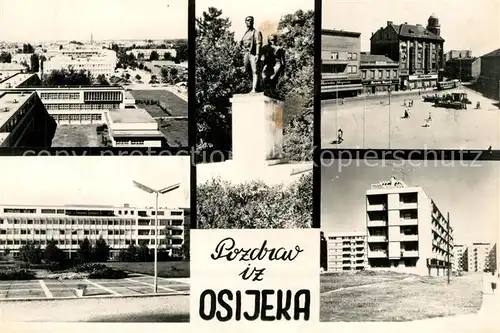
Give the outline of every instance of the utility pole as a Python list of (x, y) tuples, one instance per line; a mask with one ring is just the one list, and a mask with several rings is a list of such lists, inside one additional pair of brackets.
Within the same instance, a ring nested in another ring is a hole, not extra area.
[(388, 149), (390, 149), (391, 145), (391, 92), (390, 87), (388, 92), (389, 102), (389, 120), (388, 118), (389, 125), (388, 132), (389, 130), (388, 138), (389, 140), (388, 145)]
[(450, 284), (450, 271), (451, 267), (450, 260), (450, 221), (449, 211), (447, 214), (447, 263), (448, 267), (447, 272), (447, 284)]

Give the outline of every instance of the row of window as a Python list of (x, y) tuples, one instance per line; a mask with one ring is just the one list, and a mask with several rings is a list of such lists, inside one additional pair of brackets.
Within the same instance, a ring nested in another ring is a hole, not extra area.
[(25, 116), (34, 104), (34, 100), (31, 96), (25, 103), (22, 107), (18, 108), (17, 112), (10, 117), (10, 118), (0, 129), (1, 132), (12, 132), (14, 129), (18, 124)]
[[(133, 229), (123, 230), (68, 230), (61, 229), (57, 230), (34, 229), (36, 230), (28, 229), (0, 229), (0, 235), (67, 235), (83, 236), (90, 235), (104, 235), (102, 234), (111, 235), (154, 235), (156, 230), (137, 230)], [(180, 236), (183, 234), (183, 230), (171, 230), (170, 233), (173, 236)], [(167, 234), (167, 229), (161, 229), (159, 234), (163, 235)]]
[(362, 77), (364, 80), (369, 79), (391, 79), (391, 71), (393, 80), (398, 78), (398, 70), (392, 70), (392, 71), (388, 69), (384, 70), (378, 70), (377, 72), (377, 76), (375, 75), (376, 71), (377, 70), (364, 70), (363, 68), (362, 73)]
[(64, 100), (78, 100), (80, 97), (80, 93), (40, 93), (40, 98), (43, 100), (47, 99)]
[(356, 74), (358, 70), (357, 65), (334, 64), (322, 64), (322, 73), (337, 74), (341, 73)]
[[(154, 240), (140, 240), (138, 241), (130, 239), (126, 240), (115, 240), (111, 239), (106, 241), (107, 245), (112, 246), (123, 246), (132, 244), (136, 245), (144, 243), (147, 245), (154, 245)], [(159, 245), (183, 245), (183, 240), (181, 239), (159, 239)], [(0, 245), (24, 245), (28, 243), (28, 240), (6, 240), (0, 239)], [(65, 245), (72, 245), (77, 246), (82, 242), (77, 240), (53, 240), (58, 246)], [(42, 241), (34, 240), (35, 245), (46, 246), (51, 240), (40, 240)]]
[[(114, 220), (100, 219), (96, 220), (92, 219), (29, 219), (22, 219), (10, 218), (3, 220), (4, 224), (12, 224), (17, 225), (28, 224), (26, 225), (40, 224), (42, 225), (47, 224), (48, 226), (53, 225), (88, 225), (127, 226), (136, 227), (136, 220), (132, 219), (118, 219)], [(183, 220), (171, 220), (159, 219), (157, 223), (161, 226), (169, 225), (174, 226), (182, 226), (184, 222)], [(154, 225), (154, 220), (148, 220), (149, 224), (147, 225)], [(138, 225), (143, 225), (144, 220)]]
[(122, 92), (118, 91), (106, 92), (87, 91), (85, 92), (84, 93), (84, 100), (87, 101), (121, 101), (122, 99)]
[[(61, 209), (41, 209), (41, 214), (65, 214), (69, 215), (90, 216), (113, 216), (115, 211), (109, 210), (83, 210)], [(33, 208), (4, 208), (3, 211), (4, 213), (15, 214), (36, 214), (37, 210)], [(117, 213), (119, 215), (134, 215), (134, 210), (118, 210)], [(182, 216), (184, 212), (180, 211), (171, 211), (171, 216)], [(147, 217), (147, 211), (139, 210), (137, 215), (141, 217)], [(165, 216), (165, 211), (159, 209), (158, 216)], [(149, 213), (153, 216), (156, 214), (154, 210)]]
[(358, 56), (357, 53), (353, 52), (331, 52), (330, 55), (330, 59), (333, 60), (357, 60)]
[(102, 110), (117, 109), (119, 108), (119, 104), (105, 104), (101, 103), (95, 104), (69, 104), (60, 103), (56, 104), (45, 104), (46, 109), (49, 110)]
[(145, 141), (143, 140), (131, 139), (132, 140), (124, 139), (115, 139), (116, 146), (117, 145), (126, 145), (124, 146), (131, 145), (136, 145), (141, 146), (145, 144)]

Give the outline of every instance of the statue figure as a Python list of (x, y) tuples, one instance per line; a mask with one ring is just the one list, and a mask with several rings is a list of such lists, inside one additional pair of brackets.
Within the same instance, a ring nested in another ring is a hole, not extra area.
[(251, 93), (255, 93), (257, 89), (258, 81), (259, 77), (258, 72), (258, 64), (259, 56), (261, 52), (262, 44), (262, 33), (254, 28), (254, 16), (249, 16), (244, 20), (247, 26), (247, 30), (239, 44), (244, 48), (244, 65), (246, 70), (252, 81), (252, 88)]
[(273, 34), (268, 37), (268, 44), (263, 47), (260, 59), (263, 64), (262, 73), (263, 87), (265, 91), (271, 94), (274, 94), (279, 78), (284, 70), (285, 62), (285, 50), (277, 45), (277, 36)]

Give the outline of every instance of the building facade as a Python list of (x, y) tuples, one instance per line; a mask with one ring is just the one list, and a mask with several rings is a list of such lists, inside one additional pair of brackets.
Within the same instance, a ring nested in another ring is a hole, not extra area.
[(366, 235), (363, 233), (337, 233), (333, 234), (329, 234), (326, 239), (327, 243), (327, 271), (330, 272), (357, 271), (363, 270), (367, 267), (366, 246)]
[(47, 60), (43, 62), (43, 74), (49, 74), (54, 70), (68, 69), (72, 68), (76, 71), (80, 71), (82, 70), (89, 73), (93, 78), (103, 74), (107, 78), (114, 74), (117, 62), (116, 52), (111, 50), (93, 47), (73, 47), (71, 48), (53, 49), (44, 54)]
[(360, 33), (337, 30), (322, 30), (321, 77), (321, 92), (324, 98), (333, 98), (355, 96), (361, 93), (363, 89), (361, 82), (360, 57)]
[(393, 61), (389, 58), (382, 55), (370, 55), (372, 54), (362, 52), (360, 65), (362, 78), (362, 84), (364, 88), (364, 93), (369, 94), (375, 94), (380, 92), (395, 91), (399, 90), (399, 64)]
[(439, 21), (435, 16), (429, 17), (427, 27), (423, 27), (421, 24), (413, 25), (406, 23), (397, 25), (391, 21), (387, 21), (386, 27), (382, 27), (371, 35), (371, 53), (374, 54), (384, 55), (399, 63), (400, 85), (402, 89), (414, 89), (430, 87), (436, 87), (439, 80), (440, 71), (444, 70), (445, 63), (443, 50), (444, 40), (440, 35), (440, 28)]
[(164, 60), (166, 54), (170, 54), (171, 59), (172, 58), (176, 58), (177, 56), (177, 51), (174, 49), (160, 49), (154, 48), (156, 49), (133, 49), (126, 52), (128, 54), (132, 54), (136, 57), (134, 58), (139, 58), (139, 55), (142, 55), (144, 60), (149, 60), (152, 52), (154, 51), (158, 54), (159, 58), (159, 60)]
[[(92, 243), (102, 237), (110, 247), (112, 256), (116, 256), (120, 250), (125, 249), (131, 244), (139, 245), (143, 243), (149, 246), (154, 246), (155, 238), (155, 209), (131, 207), (124, 205), (123, 207), (101, 206), (0, 206), (0, 251), (8, 250), (16, 257), (19, 253), (19, 249), (29, 241), (32, 241), (43, 248), (52, 240), (56, 242), (57, 246), (70, 256), (77, 251), (81, 242), (86, 238)], [(186, 214), (184, 209), (169, 209), (163, 208), (158, 210), (158, 246), (160, 251), (166, 251), (172, 256), (180, 256), (189, 225), (185, 221)]]
[(465, 245), (454, 245), (453, 254), (452, 271), (457, 272), (468, 271), (468, 247)]
[(471, 50), (451, 50), (445, 53), (445, 61), (448, 61), (452, 59), (463, 58), (473, 58)]
[(481, 68), (480, 71), (480, 76), (477, 85), (477, 89), (487, 97), (496, 100), (500, 100), (500, 48), (482, 56), (480, 63)]
[(490, 252), (492, 248), (492, 244), (485, 242), (477, 242), (472, 244), (470, 247), (470, 252), (468, 260), (468, 266), (470, 272), (490, 272)]
[(390, 181), (383, 181), (377, 184), (373, 184), (366, 193), (367, 229), (367, 248), (368, 266), (372, 269), (391, 270), (426, 275), (444, 275), (446, 270), (451, 268), (453, 257), (453, 231), (447, 218), (442, 214), (437, 206), (421, 187), (410, 187), (393, 177)]

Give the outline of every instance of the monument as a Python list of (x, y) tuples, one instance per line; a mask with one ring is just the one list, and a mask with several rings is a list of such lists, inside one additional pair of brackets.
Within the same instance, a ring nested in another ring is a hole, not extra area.
[[(232, 106), (232, 148), (233, 160), (248, 163), (264, 165), (268, 162), (274, 160), (279, 160), (282, 156), (284, 103), (275, 98), (277, 85), (280, 75), (284, 72), (285, 54), (283, 49), (277, 45), (277, 39), (276, 35), (269, 36), (267, 45), (262, 46), (262, 33), (254, 28), (254, 19), (251, 15), (245, 19), (247, 30), (241, 41), (244, 53), (244, 60), (245, 68), (252, 83), (251, 91), (246, 94), (235, 94), (231, 100)], [(261, 83), (259, 88), (259, 80)]]

